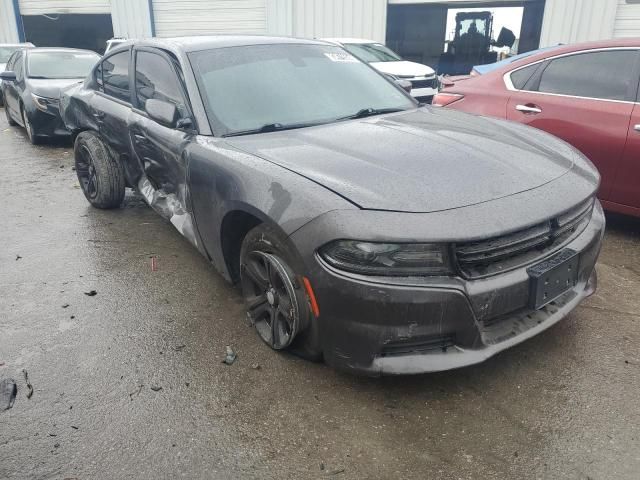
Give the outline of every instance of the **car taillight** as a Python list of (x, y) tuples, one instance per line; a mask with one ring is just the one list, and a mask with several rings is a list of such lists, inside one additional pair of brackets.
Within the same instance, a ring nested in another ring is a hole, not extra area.
[(464, 95), (444, 92), (440, 92), (433, 97), (432, 105), (437, 106), (446, 106), (451, 104), (464, 98)]

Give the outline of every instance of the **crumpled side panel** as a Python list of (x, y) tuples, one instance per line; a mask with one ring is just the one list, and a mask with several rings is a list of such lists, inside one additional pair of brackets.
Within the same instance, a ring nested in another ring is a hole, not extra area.
[(73, 133), (90, 128), (97, 130), (97, 126), (95, 119), (91, 113), (90, 100), (94, 93), (85, 89), (83, 84), (77, 84), (61, 91), (60, 98), (60, 115), (67, 129)]
[(137, 188), (144, 199), (154, 210), (167, 220), (204, 255), (207, 256), (198, 237), (195, 226), (192, 213), (188, 211), (185, 206), (187, 205), (185, 191), (186, 185), (182, 185), (177, 194), (169, 193), (156, 189), (144, 174), (138, 182)]

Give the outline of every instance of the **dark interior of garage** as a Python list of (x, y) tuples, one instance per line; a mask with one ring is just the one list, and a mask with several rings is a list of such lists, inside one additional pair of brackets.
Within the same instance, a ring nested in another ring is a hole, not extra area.
[(87, 49), (103, 53), (107, 40), (113, 37), (113, 31), (111, 15), (107, 14), (54, 14), (50, 15), (31, 15), (22, 17), (26, 41), (32, 42), (39, 47), (63, 47)]
[[(454, 3), (450, 2), (423, 4), (389, 5), (387, 19), (387, 45), (406, 59), (431, 66), (440, 73), (465, 74), (470, 72), (466, 64), (456, 66), (459, 71), (452, 67), (445, 54), (447, 34), (447, 17), (450, 10), (479, 9), (493, 11), (503, 8), (522, 7), (522, 20), (518, 39), (511, 53), (522, 53), (537, 49), (539, 45), (545, 4), (545, 0), (521, 0), (512, 2), (478, 3), (470, 2), (461, 7), (461, 2)], [(494, 24), (490, 40), (495, 43), (500, 34), (500, 27)], [(489, 63), (496, 60), (487, 55), (478, 57), (476, 64)]]

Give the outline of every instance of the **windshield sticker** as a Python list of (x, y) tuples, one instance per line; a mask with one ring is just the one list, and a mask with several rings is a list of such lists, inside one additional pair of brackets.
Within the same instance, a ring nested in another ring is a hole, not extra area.
[(324, 55), (332, 61), (335, 62), (353, 63), (357, 63), (359, 61), (354, 57), (346, 52), (330, 53), (326, 53), (325, 51)]

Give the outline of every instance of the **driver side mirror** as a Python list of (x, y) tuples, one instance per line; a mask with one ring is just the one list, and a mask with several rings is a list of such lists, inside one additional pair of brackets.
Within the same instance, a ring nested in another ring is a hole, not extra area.
[(176, 128), (179, 117), (179, 113), (175, 104), (161, 100), (151, 98), (146, 100), (145, 105), (145, 110), (151, 119), (164, 126), (170, 128)]
[(8, 82), (12, 82), (16, 81), (16, 73), (12, 71), (5, 71), (1, 73), (0, 74), (0, 80), (6, 81)]

